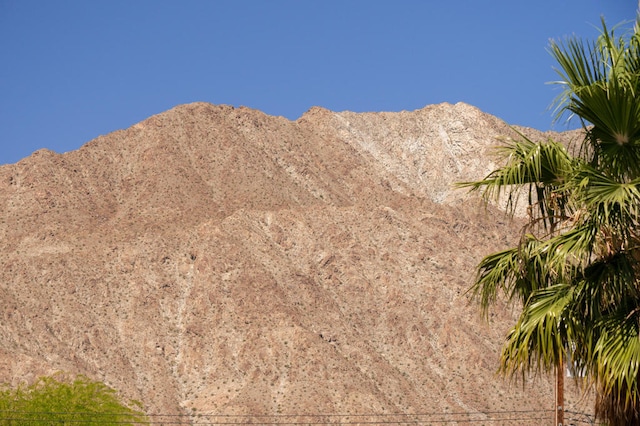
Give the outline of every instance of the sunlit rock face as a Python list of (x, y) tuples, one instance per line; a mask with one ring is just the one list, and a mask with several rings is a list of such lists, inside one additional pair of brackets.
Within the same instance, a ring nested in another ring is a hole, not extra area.
[[(61, 370), (104, 381), (130, 399), (141, 400), (147, 413), (293, 415), (321, 413), (369, 414), (437, 412), (464, 412), (490, 418), (489, 411), (553, 410), (552, 378), (542, 377), (526, 388), (496, 376), (501, 342), (518, 312), (500, 303), (485, 322), (466, 293), (474, 277), (474, 267), (483, 256), (517, 242), (521, 224), (452, 186), (454, 182), (481, 178), (498, 165), (491, 149), (502, 139), (515, 136), (511, 127), (467, 104), (429, 106), (413, 112), (375, 113), (334, 112), (314, 107), (294, 122), (245, 108), (196, 103), (178, 107), (92, 141), (76, 151), (60, 155), (44, 149), (17, 163), (0, 167), (0, 381), (16, 384)], [(569, 137), (526, 130), (531, 138)], [(568, 393), (569, 404), (578, 404), (577, 393)]]

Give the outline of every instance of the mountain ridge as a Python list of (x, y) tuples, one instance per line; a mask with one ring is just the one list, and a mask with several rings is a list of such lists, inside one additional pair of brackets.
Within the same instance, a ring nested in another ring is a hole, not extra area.
[[(465, 295), (480, 257), (518, 241), (520, 221), (511, 221), (466, 192), (452, 189), (452, 182), (479, 179), (496, 166), (490, 150), (500, 138), (516, 136), (508, 125), (472, 106), (443, 104), (397, 113), (336, 113), (316, 106), (294, 121), (245, 108), (196, 103), (177, 107), (87, 143), (78, 150), (60, 155), (43, 149), (16, 164), (0, 166), (2, 324), (0, 332), (0, 380), (14, 384), (62, 369), (104, 381), (128, 397), (143, 401), (147, 412), (185, 414), (419, 413), (427, 406), (438, 412), (465, 411), (489, 418), (487, 412), (523, 409), (544, 410), (553, 407), (552, 379), (543, 376), (524, 390), (494, 376), (501, 342), (516, 313), (507, 304), (499, 304), (486, 323)], [(568, 400), (580, 404), (576, 392)], [(529, 130), (535, 138), (548, 135)]]

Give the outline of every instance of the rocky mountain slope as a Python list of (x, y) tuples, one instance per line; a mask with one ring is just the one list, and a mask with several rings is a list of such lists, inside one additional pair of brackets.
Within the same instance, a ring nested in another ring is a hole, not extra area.
[[(486, 254), (516, 242), (520, 226), (463, 192), (452, 189), (453, 182), (480, 178), (496, 166), (489, 152), (499, 138), (514, 135), (505, 123), (466, 104), (436, 104), (410, 113), (338, 113), (314, 107), (295, 122), (249, 109), (197, 103), (177, 107), (125, 129), (96, 139), (65, 155), (41, 149), (19, 163), (0, 167), (0, 380), (14, 384), (61, 370), (104, 381), (127, 397), (142, 401), (148, 413), (191, 415), (307, 415), (311, 414), (470, 413), (480, 420), (527, 409), (550, 418), (554, 403), (552, 377), (541, 377), (525, 388), (495, 375), (501, 343), (516, 314), (510, 306), (497, 306), (487, 323), (467, 295), (477, 262)], [(578, 394), (570, 389), (568, 409), (585, 410)], [(531, 129), (522, 129), (535, 137), (547, 137)]]

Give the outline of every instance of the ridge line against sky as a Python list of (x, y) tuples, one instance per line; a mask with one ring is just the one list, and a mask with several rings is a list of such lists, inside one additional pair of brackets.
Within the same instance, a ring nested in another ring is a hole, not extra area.
[(248, 107), (295, 120), (312, 106), (359, 112), (415, 110), (431, 104), (465, 102), (510, 123), (545, 130), (566, 130), (562, 122), (552, 126), (552, 115), (548, 108), (559, 91), (546, 83), (555, 79), (554, 62), (547, 50), (549, 41), (572, 35), (594, 39), (602, 15), (609, 25), (634, 21), (638, 5), (637, 0), (543, 0), (535, 2), (492, 0), (483, 2), (467, 0), (326, 0), (322, 1), (286, 0), (135, 0), (56, 1), (0, 0), (0, 119), (0, 164), (14, 163), (43, 147), (60, 153), (72, 150), (101, 135), (126, 127), (180, 104), (198, 101)]

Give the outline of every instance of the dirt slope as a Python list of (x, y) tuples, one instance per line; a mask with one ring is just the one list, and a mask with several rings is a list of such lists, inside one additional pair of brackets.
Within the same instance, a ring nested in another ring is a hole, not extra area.
[[(177, 107), (125, 129), (97, 138), (76, 151), (60, 155), (43, 149), (16, 164), (0, 166), (0, 379), (14, 384), (59, 370), (85, 374), (113, 386), (129, 398), (141, 400), (149, 412), (168, 414), (356, 414), (465, 412), (488, 419), (497, 411), (553, 409), (553, 386), (546, 376), (524, 389), (495, 375), (501, 342), (516, 313), (500, 305), (486, 323), (465, 295), (480, 257), (516, 241), (520, 227), (451, 186), (453, 182), (480, 178), (495, 166), (489, 148), (513, 131), (499, 120), (465, 104), (429, 106), (414, 112), (357, 114), (313, 108), (295, 122), (243, 108), (196, 103)], [(569, 409), (585, 410), (575, 393), (568, 394)], [(532, 136), (547, 137), (529, 129)]]

